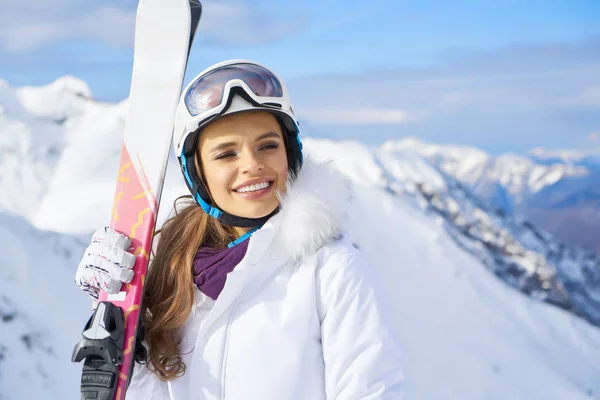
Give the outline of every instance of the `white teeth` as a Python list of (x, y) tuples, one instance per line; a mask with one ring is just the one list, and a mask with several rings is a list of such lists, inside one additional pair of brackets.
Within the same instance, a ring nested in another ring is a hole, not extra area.
[(245, 186), (236, 190), (238, 192), (244, 193), (249, 192), (255, 191), (267, 188), (270, 184), (269, 182), (263, 182), (265, 183), (261, 183), (253, 185)]

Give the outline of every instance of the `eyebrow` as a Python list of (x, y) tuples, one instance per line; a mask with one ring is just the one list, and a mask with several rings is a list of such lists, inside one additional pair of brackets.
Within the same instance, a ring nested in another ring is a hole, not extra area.
[[(234, 142), (224, 142), (217, 145), (211, 149), (211, 152), (217, 152), (229, 147), (235, 146), (238, 143)], [(281, 135), (275, 132), (271, 131), (263, 134), (258, 137), (255, 141), (256, 142), (260, 141), (267, 138), (276, 138), (281, 139)]]

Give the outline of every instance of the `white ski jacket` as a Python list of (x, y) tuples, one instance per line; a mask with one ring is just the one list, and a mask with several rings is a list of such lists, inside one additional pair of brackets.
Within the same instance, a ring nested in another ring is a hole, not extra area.
[(356, 249), (342, 236), (341, 227), (346, 206), (350, 199), (349, 183), (329, 165), (316, 163), (307, 159), (297, 180), (288, 185), (287, 193), (281, 202), (281, 211), (251, 236), (246, 256), (228, 277), (225, 286), (216, 302), (197, 290), (194, 308), (184, 327), (184, 337), (181, 350), (187, 368), (183, 376), (169, 382), (162, 382), (144, 366), (136, 365), (126, 400), (351, 400), (402, 399), (403, 375), (398, 347), (388, 328), (389, 310), (385, 310), (372, 276), (374, 272)]

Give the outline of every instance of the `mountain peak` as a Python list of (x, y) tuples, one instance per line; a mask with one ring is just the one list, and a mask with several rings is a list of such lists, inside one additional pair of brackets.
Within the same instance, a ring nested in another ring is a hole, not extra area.
[(538, 164), (548, 166), (556, 166), (558, 165), (582, 171), (600, 173), (600, 147), (591, 145), (589, 149), (548, 149), (540, 147), (535, 148), (528, 152), (528, 156)]
[(562, 164), (577, 164), (584, 163), (594, 160), (600, 160), (600, 148), (596, 147), (596, 148), (586, 150), (570, 149), (549, 149), (542, 147), (536, 147), (528, 152), (528, 155), (537, 162), (545, 164), (557, 163)]
[(420, 150), (428, 148), (435, 145), (434, 144), (415, 137), (404, 137), (404, 138), (388, 140), (383, 144), (382, 148), (388, 151), (400, 150), (404, 150), (408, 149), (413, 150)]
[(541, 158), (559, 158), (563, 159), (567, 158), (579, 158), (585, 156), (587, 153), (583, 151), (574, 149), (550, 149), (543, 147), (537, 147), (529, 151), (529, 155)]
[(71, 75), (67, 75), (61, 77), (57, 79), (53, 82), (45, 86), (47, 88), (53, 91), (71, 93), (79, 97), (90, 99), (92, 98), (92, 94), (91, 90), (87, 84), (82, 80)]
[(15, 91), (23, 107), (30, 113), (38, 117), (48, 118), (58, 121), (63, 121), (72, 116), (82, 112), (92, 100), (92, 92), (85, 82), (72, 76), (67, 75), (59, 78), (50, 84), (43, 86), (24, 86), (16, 88)]
[(487, 155), (487, 153), (480, 149), (473, 146), (446, 144), (438, 144), (413, 137), (407, 137), (399, 139), (386, 141), (383, 145), (383, 149), (390, 151), (404, 149), (410, 149), (415, 150), (421, 153), (427, 153), (431, 154), (438, 153), (449, 153), (472, 154), (483, 156)]

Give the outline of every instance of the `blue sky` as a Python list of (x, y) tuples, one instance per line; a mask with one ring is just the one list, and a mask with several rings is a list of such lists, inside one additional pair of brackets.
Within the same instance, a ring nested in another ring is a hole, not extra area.
[[(472, 144), (492, 152), (523, 152), (537, 146), (586, 149), (600, 146), (600, 2), (588, 0), (555, 1), (404, 1), (400, 0), (346, 1), (204, 0), (204, 13), (189, 65), (188, 79), (212, 63), (229, 58), (250, 58), (267, 64), (287, 81), (308, 134), (377, 144), (387, 139), (411, 136), (442, 143)], [(0, 18), (0, 77), (14, 86), (46, 84), (67, 73), (86, 80), (98, 100), (117, 101), (127, 96), (131, 71), (135, 0), (106, 0), (93, 3), (76, 0), (57, 0), (46, 4), (31, 0), (6, 0)]]

